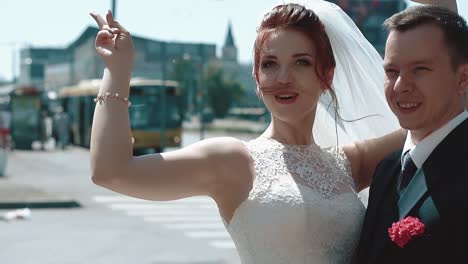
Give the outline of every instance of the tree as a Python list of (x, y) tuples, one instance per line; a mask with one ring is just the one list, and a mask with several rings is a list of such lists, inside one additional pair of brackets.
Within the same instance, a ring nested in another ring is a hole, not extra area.
[(241, 100), (245, 93), (244, 89), (240, 83), (232, 79), (224, 79), (224, 73), (222, 68), (216, 65), (209, 65), (205, 72), (205, 85), (207, 93), (206, 98), (209, 105), (213, 111), (215, 117), (222, 118), (226, 116), (231, 106)]
[(191, 60), (179, 59), (174, 62), (172, 70), (170, 74), (170, 79), (174, 80), (178, 82), (181, 95), (180, 110), (182, 117), (184, 117), (188, 110), (188, 105), (195, 105), (195, 100), (193, 94), (190, 96), (191, 92), (193, 92), (195, 88), (196, 77), (194, 76), (195, 72), (195, 68)]

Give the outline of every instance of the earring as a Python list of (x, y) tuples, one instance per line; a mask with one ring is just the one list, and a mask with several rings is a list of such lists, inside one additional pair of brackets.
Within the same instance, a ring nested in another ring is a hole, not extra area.
[(262, 93), (261, 93), (259, 88), (258, 87), (257, 85), (256, 91), (256, 95), (260, 98), (262, 98)]

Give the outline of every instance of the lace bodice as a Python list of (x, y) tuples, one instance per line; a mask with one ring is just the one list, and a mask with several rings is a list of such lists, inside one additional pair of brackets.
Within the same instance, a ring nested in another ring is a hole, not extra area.
[(322, 149), (316, 145), (286, 145), (270, 139), (260, 137), (247, 143), (255, 168), (255, 177), (253, 186), (248, 197), (236, 210), (230, 222), (225, 224), (235, 244), (243, 264), (279, 263), (349, 263), (356, 247), (365, 210), (354, 189), (354, 184), (350, 174), (350, 167), (341, 148)]

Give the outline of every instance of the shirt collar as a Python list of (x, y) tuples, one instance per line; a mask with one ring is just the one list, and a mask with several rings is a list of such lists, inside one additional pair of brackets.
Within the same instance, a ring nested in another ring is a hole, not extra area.
[(410, 156), (419, 170), (429, 156), (432, 152), (443, 139), (453, 130), (466, 119), (468, 118), (468, 112), (465, 110), (440, 128), (431, 133), (417, 144), (414, 143), (411, 136), (411, 131), (408, 131), (402, 154), (401, 160), (403, 165), (403, 156), (409, 149), (410, 153)]

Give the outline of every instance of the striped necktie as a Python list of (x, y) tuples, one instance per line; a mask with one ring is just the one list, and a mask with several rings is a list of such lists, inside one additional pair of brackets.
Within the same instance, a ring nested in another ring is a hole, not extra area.
[(411, 157), (408, 150), (404, 155), (403, 160), (402, 169), (401, 169), (399, 182), (400, 182), (398, 191), (400, 192), (407, 187), (407, 186), (411, 180), (417, 170), (417, 168)]

